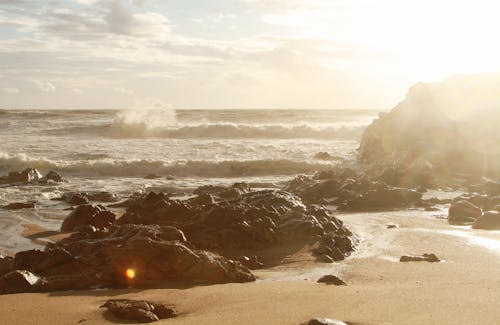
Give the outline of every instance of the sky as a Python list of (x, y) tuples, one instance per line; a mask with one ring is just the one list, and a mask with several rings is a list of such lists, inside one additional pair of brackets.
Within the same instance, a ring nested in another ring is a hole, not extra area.
[(389, 109), (403, 99), (408, 88), (419, 81), (435, 81), (457, 74), (500, 71), (500, 44), (498, 40), (500, 4), (489, 0), (162, 0), (0, 0), (0, 108), (60, 109), (153, 108), (256, 108)]

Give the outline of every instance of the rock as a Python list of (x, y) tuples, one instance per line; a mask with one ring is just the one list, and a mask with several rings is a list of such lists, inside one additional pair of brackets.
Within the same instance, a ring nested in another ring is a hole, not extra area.
[(318, 283), (324, 283), (328, 285), (332, 285), (339, 286), (347, 285), (345, 282), (336, 276), (334, 275), (326, 275), (317, 280)]
[(255, 255), (251, 257), (243, 256), (238, 259), (238, 260), (241, 264), (247, 267), (251, 270), (260, 269), (264, 267), (264, 264), (259, 261), (257, 257)]
[(19, 172), (10, 172), (7, 176), (1, 177), (0, 178), (0, 184), (11, 184), (20, 183), (27, 184), (37, 182), (42, 178), (42, 176), (38, 170), (33, 168), (29, 168)]
[(72, 205), (84, 205), (89, 203), (89, 200), (87, 196), (81, 193), (74, 193), (67, 197), (66, 202)]
[(316, 259), (316, 262), (325, 263), (333, 263), (334, 261), (332, 257), (326, 254), (321, 254), (323, 255), (319, 255)]
[(401, 262), (419, 262), (424, 261), (433, 263), (436, 262), (440, 262), (441, 260), (434, 254), (424, 254), (421, 256), (401, 256), (400, 261)]
[(114, 224), (116, 219), (116, 215), (102, 206), (85, 205), (81, 205), (68, 215), (62, 224), (61, 229), (62, 232), (68, 232), (73, 231), (79, 226), (91, 225), (100, 228), (107, 228)]
[(103, 304), (100, 308), (107, 308), (110, 313), (120, 320), (133, 321), (141, 323), (147, 323), (157, 321), (161, 319), (173, 318), (177, 316), (176, 310), (171, 306), (142, 300), (112, 299)]
[(347, 324), (341, 321), (333, 319), (325, 318), (315, 318), (308, 321), (307, 325), (347, 325)]
[(78, 266), (76, 263), (76, 259), (67, 250), (60, 248), (56, 248), (52, 249), (49, 249), (45, 251), (35, 250), (22, 251), (17, 253), (14, 258), (13, 267), (14, 269), (25, 270), (41, 275), (66, 274), (77, 272)]
[(474, 221), (482, 215), (482, 210), (478, 207), (467, 201), (457, 201), (452, 203), (449, 209), (448, 220), (450, 224), (455, 224), (459, 225), (470, 224), (474, 223)]
[(409, 206), (421, 200), (422, 194), (414, 190), (401, 188), (392, 188), (380, 183), (376, 188), (370, 190), (352, 199), (348, 199), (339, 205), (339, 209), (349, 211), (365, 211), (385, 209), (398, 208)]
[(475, 229), (496, 230), (500, 230), (500, 212), (498, 211), (488, 211), (484, 213), (473, 223), (472, 228)]
[(22, 270), (17, 270), (8, 273), (0, 277), (0, 294), (10, 294), (26, 292), (30, 292), (34, 290), (41, 284), (42, 280), (40, 277), (28, 271)]
[(36, 208), (36, 204), (33, 202), (28, 202), (24, 203), (20, 202), (18, 203), (11, 203), (9, 204), (4, 206), (3, 208), (9, 210), (14, 210), (27, 209)]
[(390, 224), (389, 224), (385, 226), (387, 227), (385, 228), (390, 229), (396, 229), (400, 227), (398, 225)]
[(448, 79), (441, 83), (419, 83), (410, 89), (406, 98), (389, 113), (383, 113), (364, 131), (359, 150), (359, 157), (363, 162), (382, 165), (399, 162), (408, 170), (418, 170), (431, 167), (435, 176), (449, 181), (450, 174), (457, 174), (463, 171), (479, 176), (500, 176), (500, 151), (498, 144), (500, 133), (498, 126), (498, 109), (491, 107), (498, 88), (498, 78), (476, 75), (471, 76), (459, 76)]
[(49, 171), (45, 176), (40, 179), (40, 183), (44, 183), (53, 182), (57, 183), (64, 182), (64, 180), (61, 175), (54, 171)]
[(13, 258), (8, 256), (6, 257), (0, 256), (0, 276), (4, 276), (3, 275), (12, 271), (13, 271), (14, 260)]
[(315, 157), (313, 158), (320, 160), (330, 160), (335, 159), (327, 152), (319, 152), (313, 156)]
[(157, 175), (153, 174), (149, 174), (145, 176), (144, 179), (152, 180), (162, 178), (162, 176)]

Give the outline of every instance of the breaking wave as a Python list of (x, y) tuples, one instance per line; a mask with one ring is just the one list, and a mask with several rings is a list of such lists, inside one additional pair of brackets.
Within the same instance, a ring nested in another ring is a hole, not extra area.
[(197, 161), (192, 160), (184, 161), (167, 162), (158, 160), (114, 160), (110, 159), (69, 161), (59, 162), (41, 158), (40, 159), (32, 158), (24, 154), (12, 155), (0, 153), (0, 171), (4, 172), (32, 167), (37, 168), (43, 171), (54, 170), (63, 173), (81, 176), (135, 177), (142, 177), (152, 173), (163, 176), (170, 175), (181, 177), (236, 177), (282, 175), (292, 175), (300, 173), (307, 173), (332, 168), (331, 164), (312, 163), (282, 159), (283, 160), (259, 160), (237, 161), (207, 161), (203, 160)]

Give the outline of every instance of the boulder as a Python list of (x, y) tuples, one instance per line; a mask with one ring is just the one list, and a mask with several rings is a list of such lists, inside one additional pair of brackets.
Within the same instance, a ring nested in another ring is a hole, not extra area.
[(462, 225), (471, 224), (478, 218), (482, 215), (482, 210), (478, 207), (467, 201), (457, 201), (452, 203), (449, 209), (448, 218), (450, 224)]
[(488, 211), (486, 212), (485, 212), (473, 223), (472, 228), (475, 229), (496, 230), (500, 230), (500, 212), (498, 211)]
[(89, 225), (94, 226), (98, 228), (107, 228), (114, 224), (116, 217), (114, 213), (99, 205), (95, 206), (91, 205), (81, 205), (69, 214), (65, 219), (62, 224), (61, 229), (62, 232), (68, 232), (73, 231), (79, 226), (84, 226)]
[(101, 306), (101, 308), (106, 308), (112, 315), (121, 320), (138, 322), (141, 323), (147, 323), (157, 321), (161, 319), (173, 318), (177, 316), (177, 313), (173, 306), (141, 300), (115, 299), (111, 299)]
[(42, 278), (28, 271), (22, 270), (17, 270), (7, 273), (0, 277), (0, 294), (10, 294), (36, 291), (42, 283)]
[(57, 183), (64, 182), (64, 180), (61, 175), (54, 171), (49, 171), (45, 176), (40, 179), (40, 183), (45, 183), (52, 182)]

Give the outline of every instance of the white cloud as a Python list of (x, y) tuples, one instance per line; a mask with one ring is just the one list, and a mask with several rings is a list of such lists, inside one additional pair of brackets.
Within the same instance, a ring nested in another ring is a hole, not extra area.
[(16, 88), (8, 87), (1, 89), (6, 93), (11, 94), (15, 94), (20, 92), (20, 89)]
[(38, 80), (34, 79), (33, 82), (37, 87), (40, 90), (44, 92), (52, 92), (56, 90), (56, 88), (52, 83), (48, 81)]
[(134, 91), (133, 90), (122, 87), (115, 87), (113, 90), (118, 93), (125, 95), (133, 95), (134, 93)]

